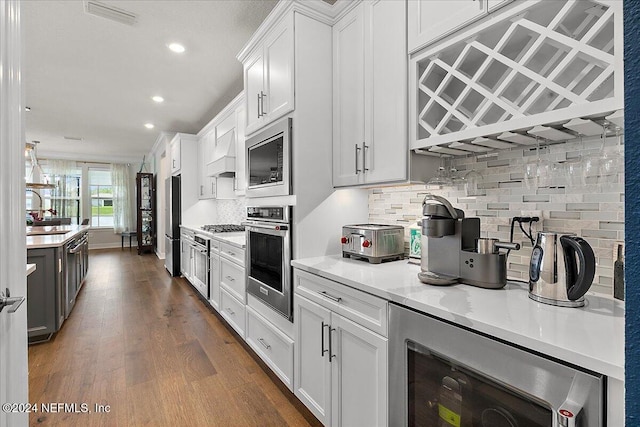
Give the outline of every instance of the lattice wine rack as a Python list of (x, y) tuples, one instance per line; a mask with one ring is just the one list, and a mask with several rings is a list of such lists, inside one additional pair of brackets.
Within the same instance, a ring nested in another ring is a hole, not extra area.
[(544, 0), (539, 2), (523, 1), (503, 13), (490, 16), (473, 28), (456, 35), (412, 58), (412, 107), (413, 149), (435, 146), (446, 147), (453, 143), (459, 147), (461, 141), (471, 142), (476, 138), (494, 137), (507, 131), (526, 129), (542, 125), (552, 126), (577, 118), (603, 117), (623, 107), (622, 83), (621, 2)]

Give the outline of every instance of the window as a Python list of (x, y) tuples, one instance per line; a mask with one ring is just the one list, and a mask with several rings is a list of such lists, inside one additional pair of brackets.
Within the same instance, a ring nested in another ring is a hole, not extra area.
[[(80, 167), (75, 166), (75, 162), (62, 166), (56, 165), (54, 161), (42, 161), (41, 166), (44, 173), (43, 181), (56, 183), (55, 189), (26, 190), (26, 207), (28, 216), (32, 218), (36, 216), (43, 219), (58, 218), (71, 218), (71, 224), (79, 224), (81, 212), (81, 193), (82, 171)], [(26, 162), (25, 175), (25, 180), (39, 180), (38, 176), (32, 176), (30, 162)]]
[(109, 169), (105, 169), (89, 168), (88, 173), (89, 188), (91, 212), (91, 227), (113, 227), (114, 223), (113, 214), (113, 195), (111, 179), (111, 173)]

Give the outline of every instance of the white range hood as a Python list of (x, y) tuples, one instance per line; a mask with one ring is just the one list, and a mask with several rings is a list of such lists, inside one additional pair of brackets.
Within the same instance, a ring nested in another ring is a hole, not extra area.
[(235, 177), (235, 129), (228, 130), (228, 132), (217, 138), (214, 152), (213, 161), (207, 165), (207, 176), (226, 177)]

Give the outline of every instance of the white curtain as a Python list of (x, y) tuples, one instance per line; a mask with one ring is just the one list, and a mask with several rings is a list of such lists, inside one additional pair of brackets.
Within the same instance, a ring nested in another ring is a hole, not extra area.
[(43, 162), (42, 168), (44, 173), (49, 176), (48, 181), (56, 184), (56, 187), (47, 194), (50, 198), (51, 208), (55, 210), (57, 217), (66, 218), (71, 218), (73, 224), (79, 223), (80, 219), (80, 212), (81, 170), (76, 161), (49, 159)]
[(111, 164), (111, 173), (113, 197), (114, 232), (121, 233), (125, 231), (129, 231), (131, 222), (131, 210), (130, 197), (131, 181), (130, 168), (125, 164)]

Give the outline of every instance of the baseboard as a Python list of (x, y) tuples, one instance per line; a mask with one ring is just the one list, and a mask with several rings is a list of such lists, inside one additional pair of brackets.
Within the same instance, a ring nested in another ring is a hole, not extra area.
[(163, 253), (156, 251), (155, 253), (158, 258), (162, 260), (166, 258), (165, 253)]

